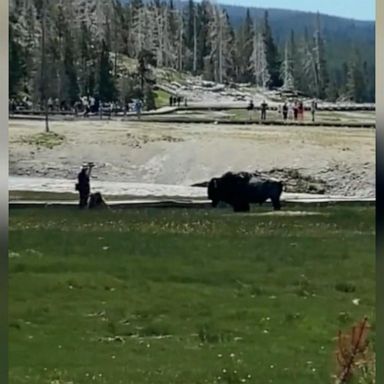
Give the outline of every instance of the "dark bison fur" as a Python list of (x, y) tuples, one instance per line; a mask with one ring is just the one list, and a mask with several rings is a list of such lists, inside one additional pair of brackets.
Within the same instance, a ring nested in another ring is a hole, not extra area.
[(99, 192), (95, 192), (97, 193), (92, 193), (89, 198), (88, 204), (88, 208), (90, 209), (101, 208), (106, 208), (107, 206), (107, 205), (103, 198), (101, 193)]
[(283, 183), (280, 181), (267, 179), (263, 179), (247, 172), (238, 172), (240, 173), (227, 172), (221, 178), (212, 178), (208, 184), (208, 197), (212, 202), (212, 206), (216, 207), (220, 201), (224, 202), (232, 206), (235, 212), (246, 212), (250, 210), (250, 204), (254, 203), (262, 205), (266, 201), (270, 199), (272, 203), (274, 210), (281, 210), (280, 196), (283, 190)]

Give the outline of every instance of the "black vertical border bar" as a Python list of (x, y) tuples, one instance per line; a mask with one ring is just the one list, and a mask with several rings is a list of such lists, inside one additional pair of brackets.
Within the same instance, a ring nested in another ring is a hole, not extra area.
[(8, 61), (8, 0), (1, 0), (0, 3), (0, 96), (0, 383), (8, 383), (8, 298), (8, 89), (9, 74)]
[(384, 383), (384, 309), (383, 302), (384, 282), (383, 278), (384, 256), (384, 240), (383, 236), (384, 232), (383, 218), (384, 210), (384, 198), (383, 194), (384, 184), (384, 177), (383, 173), (384, 167), (384, 156), (383, 152), (384, 146), (384, 0), (376, 0), (376, 55), (375, 59), (376, 75), (376, 177), (376, 330), (377, 334), (376, 343), (376, 369), (377, 383)]

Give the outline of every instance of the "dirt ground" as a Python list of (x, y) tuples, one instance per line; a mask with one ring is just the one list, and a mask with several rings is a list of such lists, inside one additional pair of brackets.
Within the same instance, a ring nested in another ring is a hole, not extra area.
[(328, 193), (347, 196), (370, 197), (375, 195), (375, 129), (274, 126), (247, 126), (203, 124), (190, 124), (108, 121), (51, 122), (51, 129), (56, 135), (44, 136), (44, 123), (40, 121), (10, 120), (9, 125), (9, 175), (38, 176), (57, 178), (75, 178), (81, 164), (87, 161), (95, 162), (94, 176), (97, 180), (180, 185), (190, 185), (203, 182), (230, 170), (235, 171), (265, 172), (282, 179), (296, 192)]

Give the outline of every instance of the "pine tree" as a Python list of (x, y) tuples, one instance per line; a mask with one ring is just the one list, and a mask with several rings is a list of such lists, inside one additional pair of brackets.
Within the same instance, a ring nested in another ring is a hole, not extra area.
[(318, 85), (318, 78), (316, 74), (316, 65), (314, 57), (311, 43), (309, 39), (309, 35), (307, 27), (305, 28), (304, 37), (302, 42), (301, 51), (300, 63), (302, 68), (302, 74), (301, 78), (299, 82), (299, 89), (303, 92), (312, 97), (317, 95)]
[(294, 75), (293, 64), (293, 60), (289, 47), (289, 42), (287, 41), (285, 45), (284, 55), (284, 59), (282, 65), (281, 73), (281, 77), (283, 80), (283, 88), (287, 90), (291, 90), (295, 89)]
[(325, 98), (328, 86), (329, 80), (326, 60), (325, 57), (325, 52), (324, 41), (321, 35), (320, 26), (320, 16), (317, 12), (316, 23), (316, 27), (314, 35), (313, 51), (314, 59), (317, 93), (317, 98)]
[(228, 15), (223, 11), (214, 5), (211, 9), (211, 21), (209, 25), (209, 36), (211, 43), (209, 55), (207, 57), (207, 67), (213, 76), (213, 80), (221, 83), (229, 78), (229, 72), (233, 64), (233, 35)]
[(27, 70), (25, 57), (25, 53), (22, 46), (18, 41), (19, 36), (14, 25), (18, 20), (11, 14), (9, 25), (9, 93), (10, 97), (15, 97), (20, 92), (23, 85), (24, 80), (27, 74)]
[(140, 86), (142, 98), (144, 95), (144, 88), (146, 84), (153, 84), (154, 82), (153, 76), (151, 71), (150, 66), (156, 66), (156, 58), (154, 54), (150, 51), (142, 50), (139, 55), (138, 62), (138, 66), (137, 70), (140, 80)]
[(145, 46), (146, 29), (151, 25), (149, 24), (145, 25), (148, 21), (148, 16), (147, 7), (144, 7), (142, 0), (132, 0), (129, 5), (130, 9), (130, 25), (131, 25), (129, 37), (129, 49), (132, 53), (131, 57), (138, 58), (139, 54)]
[(350, 65), (349, 65), (347, 77), (346, 95), (349, 100), (356, 102), (362, 102), (366, 97), (366, 91), (363, 70), (360, 53), (356, 49), (354, 55), (354, 56)]
[(77, 74), (77, 69), (75, 63), (74, 41), (70, 30), (66, 28), (64, 38), (64, 58), (65, 84), (65, 100), (72, 106), (79, 98), (79, 90)]
[(173, 0), (169, 0), (168, 8), (165, 8), (166, 16), (168, 20), (165, 24), (165, 32), (167, 37), (166, 40), (166, 46), (165, 46), (167, 62), (167, 66), (173, 68), (177, 68), (177, 63), (179, 62), (178, 57), (179, 52), (178, 48), (179, 24), (178, 26), (179, 12), (174, 8)]
[(292, 70), (292, 74), (295, 88), (298, 89), (299, 87), (300, 78), (302, 75), (302, 69), (300, 65), (300, 57), (298, 47), (296, 41), (295, 32), (291, 28), (289, 43), (289, 53), (291, 60)]
[(108, 47), (105, 41), (103, 39), (102, 41), (99, 62), (98, 74), (97, 85), (98, 96), (102, 102), (108, 102), (115, 101), (117, 97), (117, 91), (116, 87), (112, 73), (112, 64), (110, 58)]
[(265, 40), (263, 37), (262, 33), (257, 31), (255, 22), (255, 29), (253, 39), (253, 50), (250, 62), (250, 68), (252, 72), (253, 78), (254, 83), (259, 87), (266, 88), (270, 83), (271, 76), (270, 76), (268, 64), (267, 59), (267, 49)]
[(150, 84), (146, 84), (144, 88), (144, 104), (147, 111), (148, 111), (156, 109), (156, 95), (153, 91), (153, 89), (151, 85)]
[(266, 49), (266, 56), (268, 71), (270, 75), (270, 79), (267, 87), (278, 87), (282, 85), (282, 82), (280, 78), (280, 69), (281, 65), (278, 54), (277, 46), (276, 46), (273, 38), (271, 29), (269, 24), (269, 20), (268, 11), (265, 11), (264, 16), (263, 26), (263, 30), (262, 34), (264, 42)]
[(92, 36), (89, 28), (83, 20), (80, 27), (80, 35), (78, 39), (79, 43), (79, 47), (78, 49), (79, 53), (80, 73), (81, 95), (90, 95), (94, 94), (95, 88), (95, 78), (96, 58), (95, 53), (93, 48), (94, 44), (92, 40)]
[(201, 73), (205, 68), (205, 58), (209, 55), (210, 49), (210, 43), (208, 35), (209, 33), (209, 24), (211, 20), (209, 9), (210, 5), (209, 1), (203, 0), (197, 6), (197, 21), (198, 19), (197, 26), (197, 70)]
[(237, 34), (236, 39), (236, 68), (237, 66), (236, 80), (240, 82), (246, 82), (251, 81), (252, 75), (249, 66), (253, 50), (253, 42), (254, 32), (253, 23), (251, 18), (249, 9), (247, 9), (246, 16), (244, 22), (240, 27)]

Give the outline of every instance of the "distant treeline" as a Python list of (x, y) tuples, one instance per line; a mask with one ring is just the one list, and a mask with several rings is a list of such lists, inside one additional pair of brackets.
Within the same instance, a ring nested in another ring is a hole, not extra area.
[[(149, 104), (153, 102), (152, 88), (155, 81), (150, 66), (170, 68), (203, 76), (207, 80), (223, 83), (251, 83), (261, 87), (295, 89), (312, 97), (331, 100), (341, 99), (362, 102), (374, 101), (374, 67), (357, 45), (353, 49), (349, 48), (348, 59), (336, 66), (334, 55), (342, 54), (342, 50), (337, 51), (330, 35), (325, 39), (322, 30), (322, 15), (313, 16), (313, 28), (305, 28), (300, 36), (292, 29), (282, 41), (277, 42), (272, 32), (268, 12), (255, 19), (249, 9), (245, 11), (242, 21), (233, 26), (226, 9), (207, 0), (200, 2), (188, 1), (183, 8), (175, 7), (172, 0), (165, 1), (157, 0), (150, 1), (132, 0), (128, 2), (117, 0), (10, 0), (10, 56), (10, 97), (27, 95), (36, 102), (44, 102), (48, 97), (57, 98), (73, 105), (82, 95), (96, 95), (101, 101), (124, 100), (130, 97), (147, 97)], [(135, 74), (122, 72), (120, 62), (125, 57), (139, 59)]]

